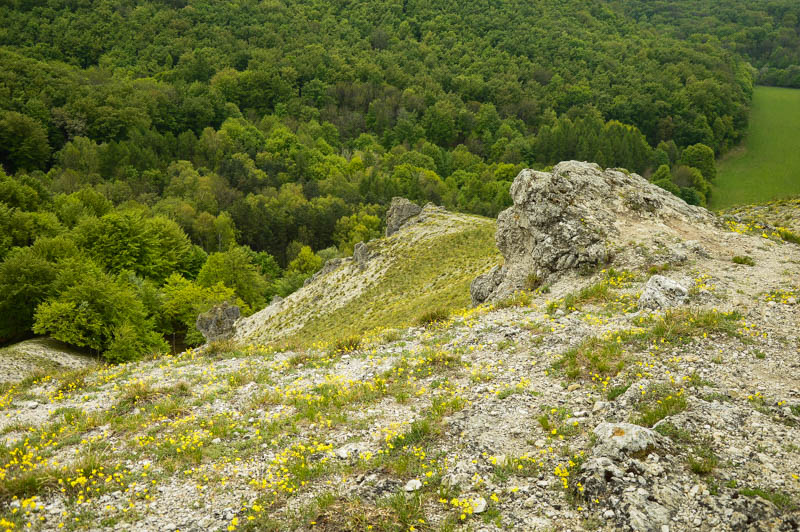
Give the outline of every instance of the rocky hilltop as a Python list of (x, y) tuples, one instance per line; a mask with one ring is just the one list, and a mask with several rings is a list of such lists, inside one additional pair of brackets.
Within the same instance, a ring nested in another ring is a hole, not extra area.
[(569, 271), (590, 269), (613, 263), (634, 268), (649, 259), (636, 252), (632, 244), (649, 241), (651, 235), (658, 235), (663, 240), (682, 240), (691, 232), (698, 232), (715, 222), (715, 218), (704, 209), (688, 205), (680, 199), (636, 175), (616, 169), (603, 170), (595, 164), (570, 161), (558, 164), (549, 173), (523, 169), (512, 184), (511, 193), (514, 205), (499, 215), (496, 243), (506, 262), (477, 279), (472, 286), (473, 302), (494, 301), (507, 297), (515, 290), (533, 289)]
[(354, 257), (330, 264), (298, 293), (237, 324), (236, 336), (175, 357), (59, 374), (6, 387), (0, 400), (0, 428), (5, 445), (0, 451), (0, 525), (10, 529), (169, 530), (611, 530), (664, 531), (795, 530), (800, 526), (800, 345), (798, 341), (800, 252), (793, 231), (763, 222), (721, 217), (687, 205), (633, 174), (568, 161), (547, 172), (522, 171), (512, 187), (513, 204), (496, 222), (396, 201), (387, 237), (358, 246)]

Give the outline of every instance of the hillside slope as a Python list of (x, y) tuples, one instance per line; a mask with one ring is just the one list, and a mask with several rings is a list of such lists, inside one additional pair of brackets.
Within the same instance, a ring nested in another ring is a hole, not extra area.
[[(625, 225), (623, 248), (606, 266), (562, 270), (537, 289), (456, 313), (446, 322), (363, 336), (341, 349), (312, 344), (318, 336), (357, 331), (383, 316), (382, 298), (410, 318), (441, 302), (420, 294), (434, 285), (435, 274), (408, 295), (413, 306), (390, 288), (349, 307), (377, 287), (407, 283), (390, 272), (401, 264), (426, 266), (393, 250), (436, 251), (441, 265), (448, 255), (443, 234), (468, 236), (481, 221), (428, 208), (424, 220), (369, 246), (382, 257), (367, 262), (363, 273), (348, 260), (286, 300), (285, 317), (301, 321), (283, 337), (276, 329), (281, 312), (248, 322), (243, 337), (307, 339), (307, 348), (284, 349), (247, 342), (212, 345), (173, 357), (58, 375), (4, 389), (0, 404), (0, 528), (161, 531), (250, 530), (626, 530), (687, 531), (792, 530), (800, 526), (800, 344), (797, 338), (800, 247), (744, 224), (725, 224), (707, 212), (690, 210), (706, 221), (692, 224), (676, 210), (626, 209), (623, 203), (596, 206), (600, 221), (618, 206), (613, 222)], [(535, 186), (568, 186), (590, 176), (609, 184), (611, 196), (629, 186), (658, 201), (660, 193), (637, 176), (570, 162), (558, 172), (536, 176)], [(685, 289), (671, 291), (674, 307), (649, 311), (641, 302), (659, 275)], [(482, 272), (496, 260), (492, 253), (481, 253), (460, 268)], [(318, 321), (337, 318), (340, 331), (330, 330), (302, 314), (331, 305)], [(578, 194), (564, 198), (564, 212), (597, 203)], [(517, 212), (536, 213), (553, 199), (542, 203), (516, 203)], [(468, 299), (467, 280), (452, 272), (459, 298)], [(366, 319), (356, 311), (368, 308), (375, 313)], [(559, 198), (548, 188), (539, 198)], [(329, 295), (343, 281), (342, 295)]]
[(248, 342), (302, 341), (307, 344), (317, 341), (330, 342), (375, 329), (403, 327), (412, 324), (427, 311), (439, 309), (451, 311), (469, 306), (469, 285), (475, 277), (497, 263), (500, 258), (494, 243), (495, 222), (486, 218), (448, 212), (429, 203), (420, 214), (407, 222), (400, 231), (389, 237), (374, 240), (368, 243), (362, 260), (351, 258), (330, 264), (305, 287), (281, 301), (239, 322), (237, 339)]

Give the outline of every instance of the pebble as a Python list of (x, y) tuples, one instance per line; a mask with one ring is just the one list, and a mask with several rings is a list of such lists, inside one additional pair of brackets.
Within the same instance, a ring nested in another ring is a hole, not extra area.
[(405, 484), (404, 488), (406, 492), (411, 492), (419, 490), (422, 486), (422, 482), (418, 479), (411, 479)]

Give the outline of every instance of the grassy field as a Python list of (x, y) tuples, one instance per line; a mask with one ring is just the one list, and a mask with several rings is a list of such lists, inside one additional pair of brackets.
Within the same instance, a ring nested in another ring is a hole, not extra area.
[(712, 195), (710, 208), (721, 209), (736, 205), (770, 201), (800, 194), (800, 90), (769, 87), (756, 87), (754, 94), (749, 128), (744, 143), (721, 159), (718, 165), (718, 175)]

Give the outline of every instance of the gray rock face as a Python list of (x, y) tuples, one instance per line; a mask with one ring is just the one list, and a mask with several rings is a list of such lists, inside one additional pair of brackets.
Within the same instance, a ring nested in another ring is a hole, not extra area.
[(203, 335), (207, 342), (211, 342), (231, 338), (235, 332), (235, 323), (240, 316), (240, 310), (238, 306), (233, 305), (223, 304), (214, 307), (207, 312), (199, 315), (196, 321), (196, 327)]
[(660, 275), (653, 275), (646, 284), (638, 301), (638, 308), (642, 309), (657, 310), (677, 306), (684, 303), (688, 296), (688, 290), (677, 282)]
[(598, 439), (597, 447), (594, 454), (614, 457), (639, 453), (645, 453), (663, 446), (664, 438), (655, 431), (638, 425), (627, 423), (600, 423), (593, 432)]
[(473, 307), (488, 299), (491, 294), (495, 291), (502, 281), (505, 275), (505, 266), (496, 266), (487, 273), (479, 276), (473, 280), (470, 286), (471, 296)]
[(629, 423), (601, 423), (592, 431), (598, 440), (591, 457), (581, 467), (579, 478), (584, 488), (584, 496), (616, 499), (617, 513), (612, 512), (605, 518), (614, 519), (635, 531), (647, 531), (660, 532), (663, 525), (669, 525), (673, 512), (682, 504), (682, 493), (661, 485), (667, 479), (665, 467), (660, 464), (658, 453), (648, 454), (652, 451), (665, 449), (666, 440), (653, 430)]
[(371, 257), (369, 249), (367, 245), (363, 242), (358, 242), (354, 247), (353, 259), (355, 263), (359, 268), (364, 269), (367, 263)]
[(422, 210), (419, 206), (404, 198), (400, 197), (394, 197), (387, 212), (386, 237), (390, 236), (395, 233), (411, 218), (419, 214)]
[(665, 216), (679, 217), (689, 222), (710, 221), (712, 217), (708, 212), (689, 205), (638, 176), (613, 169), (603, 170), (594, 163), (567, 161), (555, 166), (550, 173), (524, 169), (515, 179), (511, 187), (513, 206), (499, 214), (497, 224), (496, 243), (506, 262), (502, 274), (495, 270), (481, 276), (474, 284), (473, 303), (501, 299), (525, 287), (532, 275), (540, 282), (549, 282), (565, 271), (594, 267), (611, 261), (616, 237), (620, 236), (620, 227), (632, 220), (642, 220)]

